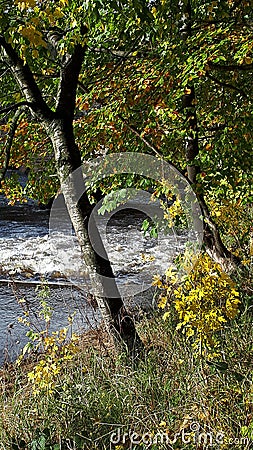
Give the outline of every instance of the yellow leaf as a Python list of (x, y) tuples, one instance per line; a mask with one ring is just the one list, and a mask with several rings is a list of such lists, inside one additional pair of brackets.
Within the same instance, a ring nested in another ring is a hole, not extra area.
[(167, 303), (167, 297), (163, 296), (161, 296), (159, 301), (158, 306), (159, 308), (164, 309)]
[(153, 282), (152, 285), (155, 286), (162, 287), (162, 282), (159, 275), (155, 275), (153, 278)]
[(151, 12), (152, 13), (155, 18), (157, 14), (157, 9), (154, 7), (152, 7)]
[(35, 6), (36, 2), (36, 0), (27, 0), (25, 1), (15, 1), (15, 3), (21, 11), (27, 8), (27, 9), (29, 8), (33, 8)]
[(75, 18), (71, 23), (71, 27), (74, 28), (77, 26), (77, 22)]
[(250, 256), (253, 256), (253, 236), (250, 241)]
[(252, 59), (253, 58), (247, 57), (246, 56), (244, 60), (246, 64), (252, 64)]
[(166, 271), (165, 273), (167, 278), (175, 278), (176, 274), (175, 268), (174, 270), (172, 267), (169, 267)]
[(164, 321), (166, 321), (170, 314), (170, 311), (166, 311), (168, 312), (164, 313), (163, 318)]
[(159, 425), (161, 427), (165, 427), (167, 425), (165, 421), (161, 421)]
[(194, 335), (194, 330), (191, 328), (189, 328), (186, 333), (187, 337), (190, 337)]
[(60, 18), (64, 15), (59, 7), (57, 7), (56, 9), (55, 7), (54, 13), (55, 17)]

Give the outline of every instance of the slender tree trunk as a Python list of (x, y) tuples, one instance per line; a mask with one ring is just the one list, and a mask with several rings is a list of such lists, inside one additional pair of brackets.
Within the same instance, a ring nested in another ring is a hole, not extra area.
[[(192, 84), (186, 87), (184, 95), (182, 97), (182, 106), (185, 113), (185, 120), (188, 133), (185, 139), (185, 155), (187, 163), (187, 174), (190, 181), (193, 185), (195, 184), (197, 175), (200, 171), (200, 167), (196, 164), (195, 160), (199, 153), (198, 124), (196, 109), (196, 98), (194, 86)], [(204, 243), (206, 250), (214, 260), (220, 263), (220, 264), (224, 270), (229, 272), (233, 271), (240, 262), (226, 247), (222, 241), (218, 227), (212, 219), (210, 212), (206, 204), (203, 196), (199, 194), (198, 199), (202, 210), (204, 221)], [(192, 35), (191, 20), (191, 0), (186, 3), (182, 0), (180, 0), (179, 5), (181, 12), (180, 36), (185, 49), (185, 53), (188, 54), (187, 39)]]
[[(83, 184), (82, 195), (79, 200), (80, 186), (83, 182), (82, 177), (69, 177), (73, 172), (81, 166), (81, 158), (80, 153), (75, 141), (72, 125), (68, 121), (56, 119), (50, 122), (46, 127), (47, 132), (51, 139), (54, 149), (57, 170), (66, 206), (80, 246), (84, 262), (88, 271), (94, 298), (95, 298), (107, 329), (113, 336), (114, 340), (118, 345), (121, 339), (124, 342), (130, 354), (135, 356), (140, 353), (143, 347), (142, 343), (136, 331), (133, 320), (125, 309), (124, 304), (118, 290), (110, 262), (107, 258), (104, 258), (95, 251), (91, 243), (88, 231), (88, 224), (93, 207), (90, 203)], [(94, 236), (95, 235), (99, 248), (105, 250), (101, 238), (94, 222), (92, 223)], [(107, 292), (107, 288), (100, 275), (110, 278), (110, 292)], [(113, 290), (113, 296), (109, 296)]]
[(203, 214), (204, 218), (204, 243), (207, 252), (213, 259), (219, 263), (225, 272), (233, 272), (240, 264), (240, 259), (238, 258), (229, 251), (223, 243), (217, 226), (213, 220), (212, 220), (210, 212), (207, 206), (203, 197), (199, 195), (198, 198)]
[(10, 157), (12, 144), (16, 130), (20, 121), (25, 108), (23, 107), (19, 107), (21, 108), (18, 108), (14, 115), (11, 123), (9, 132), (7, 136), (6, 142), (3, 149), (4, 160), (2, 166), (0, 170), (0, 186), (5, 176), (9, 166)]

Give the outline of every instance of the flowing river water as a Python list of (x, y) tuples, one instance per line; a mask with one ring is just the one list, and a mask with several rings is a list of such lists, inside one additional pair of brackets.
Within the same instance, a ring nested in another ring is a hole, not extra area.
[[(49, 234), (49, 211), (41, 208), (31, 202), (25, 205), (9, 206), (6, 200), (1, 196), (0, 201), (0, 309), (0, 363), (15, 359), (28, 339), (26, 335), (27, 329), (18, 319), (23, 313), (23, 308), (29, 309), (31, 323), (35, 326), (43, 326), (39, 313), (41, 285), (46, 281), (50, 289), (50, 294), (47, 300), (53, 311), (50, 330), (56, 330), (68, 325), (68, 316), (74, 312), (73, 330), (80, 332), (99, 325), (100, 319), (99, 311), (92, 307), (87, 297), (90, 287), (81, 259), (79, 249), (74, 237), (61, 232)], [(148, 307), (152, 301), (152, 294), (148, 288), (151, 284), (153, 275), (164, 272), (174, 257), (184, 249), (187, 237), (174, 232), (160, 237), (160, 241), (143, 234), (141, 227), (145, 215), (136, 209), (121, 210), (112, 217), (106, 225), (106, 249), (113, 266), (119, 288), (126, 299), (127, 304), (131, 303), (131, 307)]]

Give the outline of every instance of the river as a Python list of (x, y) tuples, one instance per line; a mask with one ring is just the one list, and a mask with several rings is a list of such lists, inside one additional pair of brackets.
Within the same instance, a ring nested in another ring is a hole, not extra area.
[[(53, 310), (51, 325), (51, 330), (62, 328), (68, 324), (68, 316), (74, 313), (73, 330), (80, 332), (99, 325), (100, 315), (98, 309), (94, 310), (87, 299), (87, 294), (90, 289), (89, 282), (80, 256), (80, 252), (74, 236), (59, 232), (50, 234), (49, 223), (49, 211), (39, 207), (31, 202), (25, 205), (9, 206), (6, 200), (1, 196), (0, 203), (0, 301), (1, 308), (0, 323), (0, 364), (15, 359), (27, 341), (26, 333), (28, 329), (17, 319), (23, 315), (22, 306), (28, 308), (32, 324), (40, 327), (44, 325), (38, 315), (40, 308), (40, 290), (36, 286), (47, 282), (50, 289), (50, 296), (46, 299)], [(105, 246), (117, 277), (117, 282), (123, 296), (128, 304), (135, 308), (148, 306), (152, 300), (149, 287), (152, 282), (153, 275), (157, 273), (163, 273), (171, 260), (184, 248), (186, 241), (186, 236), (172, 232), (157, 239), (144, 236), (141, 227), (145, 215), (137, 210), (128, 209), (113, 215), (106, 225), (106, 239)], [(21, 298), (24, 303), (19, 303)]]

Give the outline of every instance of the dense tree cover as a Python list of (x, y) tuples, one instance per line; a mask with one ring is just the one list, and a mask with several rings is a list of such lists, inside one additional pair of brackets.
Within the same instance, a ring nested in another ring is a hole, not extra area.
[[(253, 68), (252, 43), (252, 6), (250, 1), (236, 0), (198, 1), (136, 0), (128, 2), (117, 0), (108, 2), (102, 1), (17, 1), (13, 4), (2, 0), (0, 13), (1, 79), (2, 86), (1, 103), (1, 173), (3, 178), (7, 167), (25, 166), (29, 171), (29, 180), (25, 190), (14, 179), (2, 180), (2, 189), (13, 202), (28, 195), (45, 202), (55, 194), (67, 175), (78, 167), (82, 160), (112, 152), (145, 152), (162, 156), (166, 161), (171, 162), (188, 178), (200, 201), (205, 219), (205, 244), (215, 258), (222, 262), (243, 257), (244, 246), (249, 246), (250, 216), (250, 204), (252, 200), (252, 75)], [(92, 252), (81, 223), (92, 207), (88, 198), (84, 199), (84, 214), (72, 207), (73, 195), (65, 191), (65, 200), (79, 240), (86, 256), (86, 263), (95, 277), (96, 267), (104, 265)], [(226, 238), (226, 245), (221, 241), (217, 223)], [(241, 228), (240, 223), (242, 216), (246, 217)], [(99, 188), (105, 191), (109, 189), (106, 185)], [(123, 305), (119, 299), (117, 310)]]

